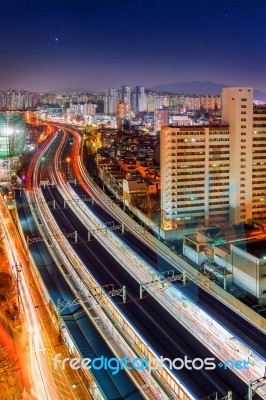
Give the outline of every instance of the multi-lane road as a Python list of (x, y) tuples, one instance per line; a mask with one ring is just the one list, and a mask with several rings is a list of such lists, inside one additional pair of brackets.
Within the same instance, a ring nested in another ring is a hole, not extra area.
[[(73, 305), (70, 307), (65, 307), (61, 314), (62, 321), (64, 325), (69, 331), (74, 341), (80, 349), (80, 354), (84, 357), (88, 357), (95, 358), (103, 355), (108, 358), (115, 357), (97, 331), (91, 323), (89, 318), (80, 305)], [(62, 272), (52, 258), (48, 248), (44, 241), (37, 241), (31, 243), (29, 247), (37, 269), (47, 290), (52, 301), (56, 305), (58, 301), (63, 302), (73, 301), (76, 297), (76, 293), (69, 286), (69, 278), (67, 283)], [(120, 378), (111, 375), (111, 371), (96, 371), (94, 373), (94, 378), (104, 394), (106, 398), (121, 397), (127, 396), (128, 399), (137, 400), (143, 399), (124, 372), (122, 372)], [(41, 237), (40, 233), (34, 219), (26, 200), (25, 196), (17, 191), (16, 196), (19, 217), (25, 236), (31, 239)]]
[[(155, 349), (160, 354), (170, 358), (183, 357), (187, 355), (191, 358), (212, 356), (195, 337), (191, 335), (155, 301), (151, 297), (147, 297), (142, 301), (138, 300), (139, 286), (132, 278), (110, 255), (97, 241), (87, 242), (88, 231), (70, 209), (64, 209), (64, 202), (58, 191), (54, 188), (44, 189), (44, 194), (47, 201), (55, 200), (59, 208), (52, 211), (61, 229), (68, 231), (77, 230), (79, 235), (79, 243), (75, 245), (75, 249), (84, 263), (103, 285), (111, 282), (121, 286), (126, 283), (128, 300), (125, 306), (120, 304), (121, 309)], [(221, 395), (225, 395), (229, 389), (233, 389), (235, 399), (242, 398), (247, 392), (246, 386), (232, 372), (219, 370), (211, 373), (195, 371), (190, 372), (186, 371), (179, 372), (179, 376), (182, 380), (195, 394), (198, 398), (202, 398), (208, 394), (218, 391)], [(127, 234), (124, 238), (152, 264), (162, 269), (167, 270), (171, 269), (164, 260), (158, 259), (157, 255), (148, 249), (131, 235)], [(257, 352), (263, 352), (261, 333), (252, 327), (247, 332), (251, 332), (252, 338), (248, 338), (246, 331), (242, 339), (252, 341)], [(94, 205), (94, 211), (106, 221), (113, 218), (98, 206)], [(209, 311), (212, 302), (203, 297), (203, 291), (199, 299)], [(216, 318), (220, 313), (214, 307), (220, 308), (221, 304), (217, 301), (212, 310)], [(229, 310), (223, 312), (223, 322), (228, 323)], [(239, 324), (233, 316), (230, 322), (231, 328)], [(188, 286), (189, 290), (195, 293), (195, 286)]]
[[(88, 272), (94, 277), (101, 286), (113, 284), (117, 289), (126, 286), (127, 300), (125, 304), (117, 297), (113, 299), (116, 306), (156, 355), (173, 359), (186, 357), (190, 359), (212, 357), (216, 358), (216, 365), (220, 360), (218, 354), (228, 351), (228, 345), (216, 342), (217, 352), (213, 353), (211, 346), (206, 345), (206, 335), (203, 321), (189, 319), (194, 323), (191, 332), (163, 305), (146, 291), (141, 301), (139, 294), (139, 281), (130, 271), (131, 266), (126, 267), (125, 260), (119, 248), (110, 250), (110, 243), (103, 233), (100, 241), (95, 239), (92, 230), (88, 241), (88, 227), (91, 223), (89, 215), (95, 219), (94, 226), (111, 222), (114, 227), (125, 223), (125, 231), (123, 236), (116, 229), (111, 235), (117, 235), (133, 259), (135, 254), (151, 269), (160, 273), (174, 269), (177, 274), (183, 270), (170, 261), (171, 257), (165, 256), (161, 250), (157, 252), (151, 240), (143, 233), (143, 238), (133, 219), (130, 223), (129, 217), (121, 210), (117, 211), (117, 206), (112, 207), (112, 202), (98, 189), (90, 178), (84, 180), (84, 168), (80, 169), (79, 147), (81, 140), (78, 134), (70, 130), (75, 139), (72, 154), (75, 174), (81, 185), (70, 184), (67, 190), (65, 184), (61, 186), (63, 175), (58, 163), (58, 147), (62, 148), (61, 158), (70, 152), (65, 133), (58, 133), (55, 141), (45, 153), (45, 162), (41, 163), (44, 168), (49, 162), (49, 171), (51, 179), (57, 186), (42, 187), (42, 195), (50, 207), (50, 211), (61, 232), (77, 232), (76, 240), (71, 237), (67, 238), (72, 249)], [(249, 349), (251, 358), (266, 361), (265, 336), (262, 329), (233, 310), (196, 284), (195, 280), (188, 280), (187, 285), (178, 284), (174, 285), (192, 305), (194, 310), (202, 310), (214, 323), (214, 327), (219, 325), (228, 332), (233, 344), (238, 343), (239, 358), (241, 358), (242, 347)], [(192, 395), (187, 398), (202, 399), (217, 392), (218, 398), (226, 395), (232, 389), (234, 400), (244, 399), (248, 391), (246, 374), (245, 382), (230, 369), (217, 368), (211, 371), (184, 368), (178, 371), (173, 371), (181, 385)], [(67, 286), (63, 281), (66, 277), (58, 270), (48, 265), (44, 275), (49, 276), (47, 282), (52, 300), (56, 302), (55, 296), (65, 300), (73, 298), (75, 291), (68, 280)], [(75, 201), (65, 202), (70, 193), (76, 193), (75, 198), (83, 198), (92, 196), (96, 202), (86, 201), (84, 207), (89, 210), (83, 214), (75, 211)], [(38, 162), (32, 163), (28, 176), (30, 185), (37, 190), (36, 176), (40, 173), (40, 157)], [(130, 398), (137, 398), (137, 389), (132, 387)], [(82, 313), (82, 318), (87, 318), (80, 306), (77, 313)], [(89, 320), (81, 329), (89, 330)], [(209, 337), (210, 343), (215, 335), (211, 331)], [(126, 385), (124, 376), (121, 382), (121, 386)], [(253, 399), (262, 399), (256, 393)], [(140, 270), (139, 275), (146, 276)], [(250, 374), (251, 378), (257, 375)]]

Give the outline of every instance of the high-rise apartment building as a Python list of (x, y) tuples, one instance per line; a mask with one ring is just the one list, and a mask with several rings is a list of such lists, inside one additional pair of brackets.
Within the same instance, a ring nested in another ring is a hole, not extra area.
[(156, 132), (160, 131), (163, 126), (165, 126), (169, 125), (169, 111), (166, 109), (159, 109), (154, 111), (154, 128), (155, 132)]
[(131, 118), (130, 104), (121, 100), (116, 105), (116, 113), (117, 123), (118, 129), (128, 128), (129, 126), (129, 122)]
[(266, 220), (266, 156), (265, 152), (266, 144), (266, 107), (260, 106), (253, 106), (253, 88), (237, 88), (223, 88), (222, 97), (222, 114), (223, 126), (215, 127), (163, 127), (161, 131), (161, 187), (162, 229), (167, 230), (185, 229), (181, 233), (187, 233), (201, 223), (206, 226), (219, 223), (236, 223), (245, 222), (251, 219), (262, 221)]
[(222, 94), (222, 123), (230, 127), (230, 214), (230, 223), (237, 223), (252, 218), (252, 152), (253, 126), (253, 88), (243, 88), (233, 87), (223, 89)]
[(106, 89), (106, 95), (104, 105), (104, 110), (106, 114), (115, 114), (116, 110), (116, 105), (117, 101), (116, 96), (116, 92), (115, 88), (109, 87), (110, 88)]
[(8, 89), (8, 90), (0, 92), (0, 109), (4, 109), (13, 111), (18, 110), (23, 110), (34, 107), (37, 104), (38, 100), (38, 94), (36, 93), (29, 92), (25, 90), (16, 90)]
[(155, 111), (156, 109), (160, 109), (164, 107), (169, 107), (170, 105), (170, 98), (172, 98), (168, 95), (162, 95), (152, 92), (151, 92), (146, 95), (146, 107), (147, 111)]
[(266, 106), (254, 106), (253, 111), (253, 126), (252, 149), (252, 219), (265, 223), (266, 223)]
[(86, 116), (89, 115), (95, 115), (97, 106), (96, 104), (88, 103), (84, 102), (80, 102), (76, 103), (70, 102), (69, 107), (69, 112), (78, 115)]
[(229, 133), (228, 127), (202, 127), (184, 126), (180, 127), (163, 127), (161, 131), (161, 200), (162, 218), (161, 225), (164, 230), (183, 230), (182, 233), (188, 232), (199, 224), (206, 225), (222, 222), (227, 222), (229, 218)]
[(141, 112), (145, 111), (146, 107), (146, 98), (145, 91), (144, 87), (140, 86), (136, 86), (135, 91), (135, 102), (136, 112)]
[(122, 101), (127, 103), (130, 104), (131, 100), (131, 88), (129, 86), (123, 85), (122, 84), (121, 91), (121, 99)]

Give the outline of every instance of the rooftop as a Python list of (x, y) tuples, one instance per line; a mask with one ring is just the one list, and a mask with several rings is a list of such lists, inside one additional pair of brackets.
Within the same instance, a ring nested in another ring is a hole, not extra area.
[(260, 259), (265, 259), (266, 261), (266, 239), (258, 239), (260, 240), (244, 241), (240, 243), (234, 244), (237, 247), (247, 252)]

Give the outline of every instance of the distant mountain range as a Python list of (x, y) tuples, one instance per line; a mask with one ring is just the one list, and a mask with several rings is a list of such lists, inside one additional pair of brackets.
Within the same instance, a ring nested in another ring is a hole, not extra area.
[[(216, 83), (208, 81), (203, 81), (196, 80), (189, 82), (171, 83), (159, 85), (149, 88), (152, 90), (160, 92), (170, 92), (179, 94), (198, 95), (220, 95), (223, 88), (228, 87), (228, 85)], [(259, 100), (266, 100), (266, 94), (258, 90), (254, 90), (254, 99)]]

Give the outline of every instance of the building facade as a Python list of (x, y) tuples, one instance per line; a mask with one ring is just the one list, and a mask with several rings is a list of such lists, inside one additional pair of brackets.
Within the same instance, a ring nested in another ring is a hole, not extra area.
[(117, 125), (118, 129), (129, 128), (130, 121), (131, 119), (131, 115), (130, 104), (121, 100), (116, 105), (116, 113)]
[(35, 107), (38, 101), (38, 94), (34, 92), (31, 92), (24, 90), (9, 89), (5, 91), (0, 91), (0, 109), (5, 110), (9, 110), (13, 111), (18, 110), (22, 110), (29, 109)]
[(135, 102), (136, 112), (141, 112), (145, 111), (146, 107), (146, 99), (145, 90), (143, 86), (136, 86), (135, 91)]
[(121, 87), (121, 100), (129, 104), (131, 103), (131, 88), (129, 86), (123, 85)]
[(180, 230), (183, 234), (198, 225), (206, 225), (229, 221), (229, 131), (228, 127), (188, 127), (162, 127), (161, 134), (160, 158), (161, 162), (161, 226), (163, 230)]
[(169, 123), (169, 111), (165, 109), (159, 109), (154, 111), (154, 130), (155, 132), (159, 132), (163, 126), (167, 126)]
[(266, 221), (266, 106), (254, 106), (253, 111), (253, 126), (252, 149), (252, 219), (265, 223)]
[(222, 95), (222, 123), (230, 126), (230, 223), (239, 223), (245, 220), (252, 218), (252, 151), (253, 125), (253, 92), (252, 88), (223, 88)]
[(111, 87), (106, 90), (106, 95), (104, 105), (104, 110), (106, 114), (115, 114), (116, 110), (116, 92), (115, 88), (114, 88)]
[(18, 156), (23, 152), (25, 145), (25, 125), (24, 118), (23, 114), (9, 113), (0, 113), (0, 158), (6, 158)]
[(0, 113), (0, 181), (10, 180), (11, 176), (15, 173), (18, 158), (24, 150), (26, 142), (25, 127), (24, 117), (22, 113), (19, 114), (10, 112), (11, 113)]
[(253, 106), (253, 88), (223, 88), (222, 97), (222, 116), (223, 126), (209, 127), (163, 127), (161, 133), (161, 184), (162, 188), (161, 203), (162, 212), (161, 225), (164, 230), (173, 230), (184, 229), (183, 234), (194, 228), (199, 224), (206, 226), (223, 222), (224, 223), (238, 224), (252, 219), (264, 223), (266, 218), (266, 157), (265, 153), (266, 143), (266, 106)]

